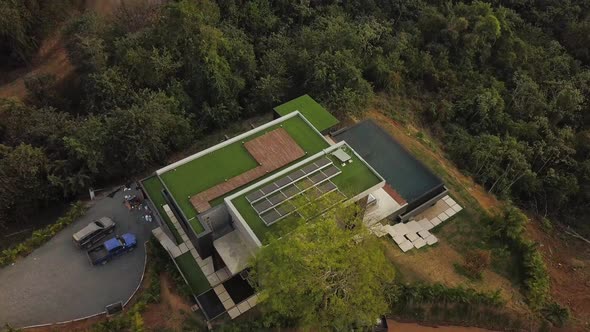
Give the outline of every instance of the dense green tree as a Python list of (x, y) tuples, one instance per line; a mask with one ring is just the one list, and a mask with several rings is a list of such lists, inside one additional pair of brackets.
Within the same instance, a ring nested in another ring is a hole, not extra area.
[(41, 149), (25, 144), (21, 144), (14, 148), (9, 147), (4, 145), (0, 145), (0, 185), (2, 189), (0, 192), (0, 224), (11, 222), (15, 222), (29, 217), (35, 213), (35, 209), (40, 207), (47, 199), (51, 192), (47, 179), (47, 167), (48, 162), (47, 158)]
[[(360, 113), (376, 95), (410, 105), (404, 115), (419, 122), (438, 136), (453, 159), (491, 192), (506, 197), (538, 214), (590, 229), (586, 216), (590, 215), (587, 134), (590, 127), (590, 77), (587, 42), (590, 1), (459, 1), (443, 3), (429, 1), (391, 2), (379, 0), (347, 1), (291, 1), (181, 0), (153, 6), (123, 6), (114, 16), (104, 17), (91, 13), (75, 16), (63, 31), (69, 59), (77, 68), (76, 88), (68, 96), (55, 91), (60, 87), (48, 75), (28, 79), (28, 105), (1, 102), (0, 143), (13, 148), (23, 143), (42, 150), (48, 159), (48, 179), (68, 196), (88, 186), (154, 163), (187, 142), (187, 132), (201, 133), (258, 112), (267, 112), (275, 105), (307, 92), (336, 114)], [(0, 57), (26, 61), (38, 45), (43, 30), (59, 21), (58, 8), (69, 1), (3, 0), (0, 5)], [(122, 143), (138, 141), (139, 136), (147, 140), (145, 146)], [(157, 95), (167, 102), (150, 100)], [(170, 128), (179, 127), (178, 136)], [(104, 156), (118, 156), (115, 161)]]
[(34, 0), (21, 1), (19, 0), (2, 0), (0, 3), (0, 59), (2, 59), (2, 65), (27, 63), (32, 57), (37, 49), (40, 45), (42, 38), (46, 37), (62, 20), (66, 18), (66, 14), (73, 6), (73, 1), (69, 0), (56, 0), (52, 1)]
[(287, 235), (273, 241), (258, 252), (254, 266), (253, 279), (259, 286), (261, 293), (260, 298), (266, 321), (275, 325), (282, 325), (286, 320), (302, 327), (343, 330), (356, 326), (372, 326), (376, 318), (385, 312), (387, 305), (384, 293), (386, 283), (391, 282), (394, 274), (391, 265), (387, 262), (380, 244), (375, 237), (369, 235), (361, 220), (355, 219), (355, 206), (340, 206), (304, 224)]
[[(116, 109), (104, 119), (104, 143), (103, 150), (105, 154), (103, 158), (107, 174), (121, 176), (145, 169), (149, 165), (163, 161), (168, 153), (186, 146), (190, 142), (191, 134), (190, 126), (183, 113), (179, 108), (176, 100), (161, 93), (151, 93), (143, 96), (143, 102), (126, 109)], [(100, 130), (97, 135), (103, 135)]]

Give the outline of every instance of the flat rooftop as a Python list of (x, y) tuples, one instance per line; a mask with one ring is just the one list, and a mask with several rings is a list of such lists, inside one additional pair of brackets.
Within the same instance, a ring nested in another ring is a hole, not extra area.
[(345, 141), (351, 146), (375, 169), (384, 177), (388, 185), (398, 193), (410, 204), (439, 188), (443, 187), (443, 182), (424, 165), (413, 156), (376, 123), (371, 120), (365, 120), (335, 135), (335, 139), (339, 141)]
[[(297, 225), (294, 221), (314, 217), (301, 210), (302, 199), (314, 199), (322, 204), (332, 202), (354, 200), (361, 194), (370, 189), (383, 185), (384, 179), (373, 169), (347, 144), (341, 142), (309, 157), (298, 163), (289, 167), (226, 198), (229, 208), (234, 210), (253, 233), (261, 244), (265, 244), (273, 237), (279, 237), (288, 232)], [(346, 161), (342, 161), (342, 154), (349, 156)]]
[[(283, 168), (293, 164), (328, 147), (329, 143), (324, 138), (299, 112), (294, 112), (226, 141), (158, 170), (156, 174), (178, 205), (196, 233), (201, 233), (204, 229), (196, 217), (200, 213), (199, 208), (204, 209), (223, 203), (223, 199), (248, 185), (271, 175)], [(292, 154), (283, 158), (281, 163), (277, 163), (272, 165), (266, 164), (265, 154), (257, 150), (265, 143), (264, 137), (269, 137), (266, 143), (271, 143), (281, 138), (289, 141), (281, 145), (274, 145), (280, 149), (287, 147), (294, 150)], [(150, 187), (157, 190), (158, 184), (149, 182)], [(294, 146), (298, 147), (302, 151), (297, 150)]]
[(318, 131), (323, 132), (339, 123), (337, 119), (318, 103), (307, 94), (275, 107), (274, 109), (277, 114), (284, 116), (292, 112), (298, 111), (302, 113), (302, 114)]

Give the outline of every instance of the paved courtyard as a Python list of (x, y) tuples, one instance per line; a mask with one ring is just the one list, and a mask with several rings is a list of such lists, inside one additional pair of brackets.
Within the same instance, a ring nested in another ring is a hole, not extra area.
[[(150, 238), (151, 230), (156, 226), (155, 222), (147, 223), (140, 219), (141, 214), (137, 211), (129, 211), (123, 204), (123, 192), (119, 191), (113, 198), (105, 197), (94, 201), (87, 214), (62, 231), (44, 245), (25, 258), (18, 261), (13, 265), (0, 269), (0, 327), (9, 322), (13, 327), (18, 327), (70, 320), (104, 311), (106, 305), (120, 301), (125, 302), (131, 295), (139, 283), (144, 268), (145, 252), (144, 242)], [(114, 219), (117, 224), (115, 234), (133, 233), (137, 235), (138, 245), (136, 250), (116, 258), (104, 266), (92, 266), (83, 250), (76, 248), (72, 241), (72, 235), (93, 220), (103, 216), (108, 216)]]

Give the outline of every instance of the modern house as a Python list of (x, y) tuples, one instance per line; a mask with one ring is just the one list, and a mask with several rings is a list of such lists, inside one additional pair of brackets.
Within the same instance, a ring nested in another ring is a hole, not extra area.
[[(313, 200), (326, 211), (336, 202), (372, 201), (375, 218), (399, 218), (406, 221), (415, 212), (433, 204), (447, 192), (445, 186), (421, 164), (404, 150), (373, 122), (363, 122), (353, 127), (328, 134), (338, 123), (337, 119), (310, 97), (306, 95), (274, 108), (274, 120), (160, 169), (152, 176), (141, 182), (162, 224), (156, 235), (171, 255), (194, 292), (206, 315), (211, 319), (226, 311), (233, 317), (255, 304), (248, 292), (243, 292), (236, 286), (235, 294), (242, 292), (243, 296), (232, 295), (230, 281), (235, 285), (257, 249), (269, 243), (271, 238), (279, 238), (291, 231), (296, 220), (316, 218), (303, 212), (299, 200)], [(198, 274), (191, 283), (192, 269), (200, 269), (205, 278)], [(196, 264), (187, 262), (192, 255)]]

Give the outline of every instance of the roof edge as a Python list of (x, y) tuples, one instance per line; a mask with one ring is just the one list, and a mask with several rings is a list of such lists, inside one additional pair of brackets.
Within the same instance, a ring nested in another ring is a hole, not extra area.
[[(187, 163), (199, 158), (205, 155), (220, 149), (226, 146), (239, 141), (253, 134), (268, 128), (272, 126), (285, 121), (296, 116), (299, 116), (305, 120), (311, 127), (315, 129), (299, 111), (296, 111), (284, 116), (264, 124), (234, 137), (191, 155), (171, 164), (168, 165), (156, 171), (156, 175), (160, 175), (170, 170)], [(318, 132), (318, 134), (322, 134)]]

